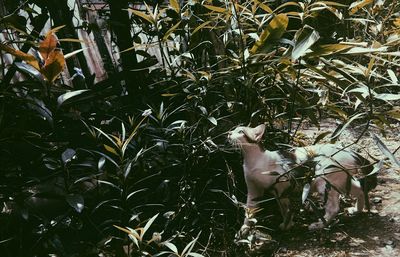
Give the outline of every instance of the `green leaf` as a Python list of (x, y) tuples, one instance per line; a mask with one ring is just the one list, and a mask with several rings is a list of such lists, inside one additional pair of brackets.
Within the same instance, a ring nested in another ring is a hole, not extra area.
[(394, 164), (398, 167), (400, 167), (400, 162), (391, 152), (379, 137), (373, 133), (371, 133), (372, 136), (374, 140), (378, 147), (385, 156), (390, 160), (392, 164)]
[(214, 117), (208, 117), (207, 119), (215, 126), (217, 126), (218, 122), (217, 121)]
[(355, 120), (364, 117), (365, 113), (358, 113), (352, 117), (343, 125), (336, 130), (334, 132), (331, 137), (331, 141), (333, 141), (340, 136), (343, 131)]
[(271, 47), (272, 43), (280, 39), (285, 32), (289, 22), (289, 17), (285, 14), (278, 14), (273, 18), (265, 29), (261, 34), (259, 39), (250, 50), (250, 53), (254, 54), (259, 51), (263, 49), (267, 49)]
[(57, 99), (57, 107), (59, 107), (66, 101), (77, 96), (81, 95), (83, 93), (90, 91), (89, 89), (85, 89), (81, 90), (78, 90), (70, 92), (68, 92), (59, 96)]
[(72, 161), (72, 159), (74, 159), (76, 155), (76, 151), (70, 148), (68, 148), (62, 153), (61, 158), (61, 159), (64, 165)]
[(178, 250), (176, 246), (170, 242), (164, 242), (163, 245), (170, 249), (172, 252), (178, 256), (179, 255)]
[(81, 213), (84, 207), (84, 199), (82, 195), (76, 194), (68, 194), (70, 195), (66, 195), (66, 200), (70, 206), (74, 208), (78, 213)]
[(140, 239), (143, 240), (143, 237), (144, 235), (150, 227), (154, 221), (158, 216), (160, 214), (157, 214), (155, 215), (151, 218), (150, 218), (144, 227), (140, 236)]
[(377, 100), (378, 99), (386, 101), (391, 101), (400, 100), (400, 94), (395, 94), (385, 93), (381, 93), (383, 94), (378, 94), (374, 96)]
[(296, 41), (294, 48), (292, 52), (292, 59), (295, 60), (304, 55), (307, 50), (320, 38), (319, 33), (312, 28), (308, 26), (307, 26), (305, 27), (304, 27)]

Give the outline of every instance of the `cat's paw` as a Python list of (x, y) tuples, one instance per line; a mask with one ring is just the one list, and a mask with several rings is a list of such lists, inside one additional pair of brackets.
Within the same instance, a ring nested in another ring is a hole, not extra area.
[(313, 223), (308, 226), (308, 230), (310, 230), (310, 231), (323, 229), (325, 226), (325, 225), (322, 221), (318, 221), (318, 222)]
[(353, 215), (355, 215), (362, 212), (362, 210), (361, 212), (358, 208), (354, 207), (351, 207), (347, 209), (348, 214)]

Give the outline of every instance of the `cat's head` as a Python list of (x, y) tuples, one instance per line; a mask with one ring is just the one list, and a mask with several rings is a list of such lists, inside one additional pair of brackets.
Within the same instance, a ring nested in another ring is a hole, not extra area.
[(229, 132), (228, 133), (228, 138), (229, 140), (232, 144), (240, 146), (250, 144), (258, 144), (261, 140), (265, 130), (265, 126), (266, 125), (262, 124), (254, 128), (241, 126), (237, 127), (233, 130)]

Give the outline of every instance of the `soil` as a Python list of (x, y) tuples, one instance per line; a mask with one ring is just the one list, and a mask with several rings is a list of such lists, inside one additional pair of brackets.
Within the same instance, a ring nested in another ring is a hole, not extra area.
[[(350, 215), (344, 209), (354, 204), (351, 199), (342, 199), (343, 206), (334, 225), (319, 231), (308, 231), (307, 226), (318, 218), (308, 212), (297, 214), (296, 225), (288, 232), (273, 233), (272, 238), (276, 241), (275, 256), (279, 257), (294, 256), (315, 256), (322, 257), (345, 256), (400, 256), (400, 168), (395, 165), (387, 166), (378, 174), (378, 186), (370, 192), (371, 211), (355, 215)], [(350, 147), (372, 161), (386, 159), (368, 132), (355, 144)], [(394, 152), (400, 145), (400, 128), (397, 126), (389, 129), (385, 138), (377, 130), (376, 132), (390, 151)], [(327, 131), (332, 131), (336, 126), (331, 120), (322, 123), (320, 129), (311, 128), (303, 128), (300, 133), (306, 141), (313, 141), (318, 135)], [(339, 142), (344, 145), (353, 143), (359, 135), (362, 127), (347, 129), (340, 137)], [(395, 156), (399, 159), (400, 153), (396, 152)], [(389, 159), (385, 163), (390, 164)]]

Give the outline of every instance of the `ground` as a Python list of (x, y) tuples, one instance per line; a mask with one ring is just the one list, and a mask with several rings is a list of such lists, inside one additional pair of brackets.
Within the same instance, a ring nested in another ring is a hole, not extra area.
[[(276, 240), (275, 253), (276, 257), (297, 256), (319, 256), (323, 257), (344, 256), (400, 256), (400, 167), (386, 167), (378, 174), (378, 186), (370, 192), (371, 206), (371, 213), (367, 212), (353, 216), (346, 213), (344, 207), (352, 204), (344, 199), (342, 211), (338, 216), (337, 223), (329, 228), (316, 232), (308, 231), (307, 226), (318, 217), (307, 212), (297, 215), (295, 227), (287, 232), (272, 233), (272, 238)], [(385, 158), (370, 135), (366, 134), (352, 148), (370, 159), (374, 158), (378, 160)], [(392, 153), (400, 146), (400, 130), (399, 126), (389, 129), (385, 138), (377, 130), (376, 133)], [(332, 121), (322, 122), (320, 130), (312, 128), (305, 128), (300, 131), (306, 139), (315, 139), (320, 134), (333, 129)], [(340, 138), (340, 143), (347, 144), (354, 142), (362, 128), (353, 128), (346, 131)], [(400, 158), (400, 153), (396, 152), (396, 157)], [(259, 254), (255, 256), (264, 256)]]

